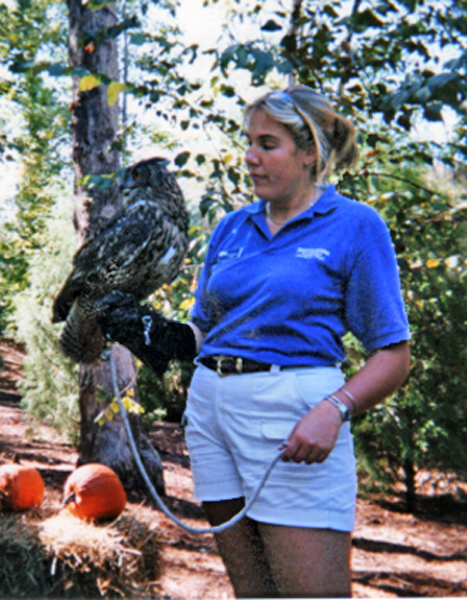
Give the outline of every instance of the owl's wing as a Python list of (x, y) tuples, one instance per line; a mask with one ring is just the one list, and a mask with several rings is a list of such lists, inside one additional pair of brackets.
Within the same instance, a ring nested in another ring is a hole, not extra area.
[[(53, 322), (57, 322), (65, 319), (76, 297), (87, 291), (91, 291), (96, 295), (105, 295), (111, 289), (118, 285), (118, 280), (131, 277), (132, 267), (143, 253), (150, 242), (164, 236), (164, 222), (163, 215), (156, 203), (145, 200), (133, 204), (115, 215), (105, 224), (77, 252), (73, 260), (73, 269), (54, 302), (53, 311)], [(151, 261), (159, 261), (165, 250), (161, 248), (160, 257), (155, 250), (151, 256)]]
[(134, 204), (116, 215), (94, 236), (82, 246), (75, 256), (73, 263), (73, 269), (77, 272), (81, 270), (95, 272), (96, 277), (132, 261), (136, 255), (142, 252), (150, 239), (158, 236), (164, 225), (163, 215), (155, 202), (142, 201)]

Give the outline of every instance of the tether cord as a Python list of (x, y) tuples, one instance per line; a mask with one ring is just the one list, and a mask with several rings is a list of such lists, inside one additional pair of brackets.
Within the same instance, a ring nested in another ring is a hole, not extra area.
[(197, 534), (212, 533), (219, 533), (227, 529), (232, 526), (243, 518), (254, 503), (266, 482), (275, 465), (281, 457), (281, 452), (271, 461), (265, 472), (261, 481), (253, 495), (243, 509), (228, 521), (220, 525), (206, 528), (195, 528), (186, 524), (177, 517), (165, 506), (150, 479), (140, 457), (131, 429), (127, 412), (123, 404), (118, 385), (116, 369), (110, 348), (108, 354), (111, 373), (112, 385), (118, 403), (133, 455), (141, 475), (147, 486), (154, 500), (161, 511), (175, 523), (188, 532)]

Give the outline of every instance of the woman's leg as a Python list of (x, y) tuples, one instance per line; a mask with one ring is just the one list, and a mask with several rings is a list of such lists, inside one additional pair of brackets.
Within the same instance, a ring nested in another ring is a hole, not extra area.
[[(241, 521), (215, 536), (218, 549), (226, 568), (237, 598), (278, 598), (278, 592), (273, 582), (268, 563), (265, 556), (263, 544), (258, 529), (257, 523), (245, 516)], [(244, 507), (244, 497), (231, 500), (211, 502), (203, 502), (203, 507), (211, 525), (219, 525), (229, 520)]]
[(278, 589), (278, 597), (310, 598), (317, 597), (350, 597), (351, 593), (350, 558), (351, 538), (349, 533), (336, 531), (328, 529), (317, 529), (297, 527), (280, 526), (258, 523), (258, 529), (261, 535), (271, 572)]

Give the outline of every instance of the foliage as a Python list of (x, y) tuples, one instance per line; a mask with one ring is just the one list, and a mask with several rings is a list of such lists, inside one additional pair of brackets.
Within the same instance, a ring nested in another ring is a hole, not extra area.
[[(0, 83), (0, 95), (13, 104), (22, 115), (23, 127), (19, 130), (2, 134), (5, 141), (0, 159), (10, 161), (16, 156), (22, 163), (23, 174), (15, 199), (16, 214), (5, 222), (0, 217), (0, 332), (5, 330), (16, 293), (28, 286), (28, 270), (31, 257), (40, 249), (40, 239), (45, 229), (45, 219), (49, 215), (53, 202), (51, 184), (59, 179), (66, 164), (61, 154), (62, 145), (67, 136), (68, 112), (57, 91), (58, 85), (54, 85), (41, 75), (41, 70), (37, 68), (37, 62), (42, 52), (52, 48), (56, 57), (62, 56), (65, 49), (65, 37), (59, 21), (55, 27), (48, 27), (51, 0), (41, 0), (32, 4), (18, 5), (17, 10), (9, 10), (5, 4), (0, 4), (0, 63), (7, 67), (9, 76)], [(8, 131), (8, 124), (3, 122), (3, 127)]]
[(141, 404), (145, 410), (143, 417), (143, 421), (149, 428), (154, 421), (165, 421), (169, 422), (180, 423), (186, 404), (186, 400), (189, 387), (194, 369), (194, 365), (186, 363), (179, 365), (173, 365), (164, 375), (161, 380), (151, 371), (143, 365), (138, 374), (138, 386)]
[(25, 381), (19, 388), (22, 395), (22, 405), (25, 410), (61, 431), (65, 431), (72, 441), (76, 441), (79, 424), (77, 367), (62, 355), (57, 348), (58, 328), (51, 324), (50, 316), (53, 299), (69, 271), (74, 245), (74, 235), (71, 216), (71, 206), (65, 206), (63, 201), (56, 204), (55, 209), (60, 218), (50, 218), (46, 220), (46, 229), (41, 240), (42, 250), (34, 255), (30, 261), (29, 276), (31, 281), (25, 290), (16, 294), (14, 318), (17, 331), (17, 339), (26, 343), (28, 354), (24, 363), (25, 373)]
[[(446, 185), (438, 191), (425, 173), (433, 192), (423, 187), (403, 186), (399, 182), (391, 189), (386, 182), (375, 178), (371, 181), (374, 203), (390, 227), (398, 255), (401, 276), (412, 334), (412, 367), (408, 381), (390, 401), (359, 418), (355, 423), (356, 443), (364, 467), (375, 477), (396, 481), (401, 477), (401, 466), (410, 501), (414, 501), (416, 471), (421, 468), (453, 471), (462, 478), (467, 478), (465, 438), (467, 434), (467, 406), (460, 400), (467, 392), (467, 384), (463, 373), (467, 358), (467, 351), (463, 342), (467, 333), (467, 308), (463, 299), (467, 287), (466, 234), (465, 205), (461, 201), (455, 187), (449, 191)], [(412, 171), (401, 177), (415, 183), (423, 184), (422, 172)]]

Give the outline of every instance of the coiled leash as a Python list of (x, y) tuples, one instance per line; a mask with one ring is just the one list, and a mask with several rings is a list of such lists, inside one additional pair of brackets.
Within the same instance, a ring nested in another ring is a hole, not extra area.
[[(143, 464), (137, 449), (131, 429), (127, 412), (123, 404), (118, 385), (116, 369), (110, 348), (106, 354), (105, 358), (109, 360), (113, 390), (116, 397), (128, 437), (133, 455), (141, 475), (147, 486), (154, 500), (161, 511), (175, 523), (188, 532), (197, 534), (212, 533), (219, 533), (229, 528), (242, 519), (254, 503), (265, 484), (269, 476), (282, 454), (282, 450), (271, 462), (267, 468), (258, 486), (253, 495), (243, 509), (228, 521), (220, 525), (206, 528), (195, 528), (186, 524), (177, 517), (165, 506), (151, 481)], [(283, 449), (287, 444), (285, 440), (282, 444)]]

